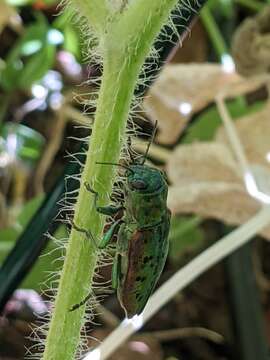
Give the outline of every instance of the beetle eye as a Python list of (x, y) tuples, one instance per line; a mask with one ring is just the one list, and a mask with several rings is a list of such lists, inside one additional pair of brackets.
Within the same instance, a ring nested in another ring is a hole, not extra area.
[(132, 189), (133, 188), (137, 190), (142, 190), (147, 188), (147, 184), (144, 181), (140, 180), (135, 180), (131, 182)]

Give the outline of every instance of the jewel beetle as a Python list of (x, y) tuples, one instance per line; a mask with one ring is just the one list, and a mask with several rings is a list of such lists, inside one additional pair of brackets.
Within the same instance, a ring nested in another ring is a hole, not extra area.
[[(97, 211), (102, 214), (112, 216), (116, 215), (119, 211), (123, 211), (123, 216), (113, 223), (102, 239), (98, 246), (100, 248), (105, 248), (113, 238), (114, 234), (117, 234), (116, 250), (113, 263), (112, 272), (112, 286), (117, 292), (118, 299), (128, 318), (138, 315), (143, 311), (150, 296), (153, 291), (162, 272), (166, 261), (169, 245), (168, 236), (169, 232), (171, 215), (170, 211), (167, 207), (167, 200), (168, 186), (164, 174), (159, 170), (144, 164), (149, 146), (142, 162), (124, 166), (119, 164), (103, 163), (98, 163), (100, 164), (121, 166), (125, 168), (124, 197), (124, 203), (122, 207), (106, 206), (98, 206), (98, 193), (91, 188), (89, 184), (85, 184), (88, 190), (94, 194), (95, 198), (95, 206)], [(88, 233), (87, 231), (80, 229), (74, 224), (75, 229)], [(75, 304), (75, 308), (79, 307)]]

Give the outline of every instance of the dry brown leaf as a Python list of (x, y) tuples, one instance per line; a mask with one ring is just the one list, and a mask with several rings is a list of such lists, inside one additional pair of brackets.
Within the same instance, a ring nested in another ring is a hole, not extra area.
[(241, 183), (241, 175), (238, 169), (237, 164), (227, 146), (213, 142), (200, 142), (198, 143), (188, 144), (177, 147), (170, 157), (167, 165), (168, 175), (170, 179), (173, 183), (182, 184), (198, 181), (217, 181)]
[(237, 70), (239, 73), (245, 76), (251, 76), (257, 74), (269, 72), (270, 60), (270, 49), (269, 45), (270, 37), (270, 6), (266, 6), (264, 9), (253, 17), (248, 18), (240, 24), (235, 33), (232, 42), (232, 52), (235, 62)]
[(173, 144), (177, 139), (187, 123), (193, 114), (199, 111), (213, 101), (217, 93), (227, 84), (242, 80), (237, 74), (224, 72), (222, 66), (218, 64), (206, 64), (173, 64), (166, 66), (153, 86), (145, 99), (143, 106), (147, 114), (153, 121), (158, 120), (159, 130), (157, 138), (158, 142), (168, 144)]
[[(206, 218), (212, 218), (217, 219), (229, 225), (241, 225), (247, 221), (259, 211), (261, 204), (248, 194), (243, 186), (231, 183), (213, 182), (197, 183), (195, 182), (182, 187), (177, 185), (169, 187), (168, 206), (174, 214), (189, 214), (194, 213)], [(266, 227), (260, 234), (270, 240), (270, 227)]]
[(269, 86), (269, 80), (270, 80), (269, 76), (265, 75), (259, 75), (254, 77), (246, 78), (240, 78), (236, 81), (230, 83), (223, 87), (219, 93), (216, 95), (224, 99), (231, 99), (238, 96), (243, 95), (254, 92), (264, 87)]
[(202, 216), (216, 218), (230, 224), (240, 224), (245, 221), (260, 208), (258, 202), (250, 197), (242, 186), (238, 184), (234, 184), (223, 182), (194, 182), (181, 187), (177, 185), (170, 187), (168, 199), (168, 205), (173, 213), (195, 213)]
[[(206, 218), (214, 218), (231, 225), (239, 225), (245, 222), (257, 212), (261, 206), (259, 202), (248, 194), (241, 178), (236, 162), (233, 158), (232, 154), (226, 145), (213, 142), (211, 143), (198, 143), (179, 146), (173, 153), (168, 163), (168, 175), (173, 184), (169, 189), (168, 202), (168, 206), (173, 213), (180, 213), (187, 214), (194, 213)], [(260, 233), (270, 240), (270, 227), (265, 229)]]
[[(270, 112), (270, 103), (268, 103), (262, 110), (250, 115), (237, 119), (235, 123), (237, 133), (243, 145), (244, 150), (247, 157), (250, 163), (255, 163), (263, 165), (267, 167), (270, 167), (270, 120), (269, 116)], [(218, 129), (215, 137), (216, 141), (223, 143), (229, 146), (229, 142), (227, 134), (225, 129), (222, 127)]]

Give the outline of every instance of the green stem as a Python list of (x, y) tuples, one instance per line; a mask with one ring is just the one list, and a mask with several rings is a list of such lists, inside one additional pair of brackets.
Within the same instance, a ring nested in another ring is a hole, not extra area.
[(258, 12), (262, 10), (266, 5), (266, 4), (260, 2), (255, 0), (235, 0), (235, 2), (248, 8), (256, 12)]
[(78, 11), (83, 15), (99, 37), (103, 34), (110, 14), (110, 11), (106, 0), (92, 0), (88, 1), (84, 0), (76, 0), (76, 4), (75, 4)]
[[(97, 161), (117, 162), (119, 157), (125, 132), (127, 118), (137, 80), (143, 64), (158, 33), (176, 4), (178, 0), (158, 0), (146, 2), (142, 0), (136, 0), (127, 10), (107, 24), (107, 36), (103, 35), (101, 43), (103, 47), (103, 75), (95, 119), (85, 166), (82, 174), (81, 183), (90, 182), (94, 189), (101, 194), (99, 201), (100, 205), (104, 204), (111, 191), (113, 179), (112, 168), (108, 166), (96, 165)], [(74, 312), (68, 312), (71, 307), (82, 300), (89, 291), (98, 257), (94, 244), (79, 232), (72, 230), (69, 239), (64, 267), (62, 272), (54, 310), (46, 342), (45, 352), (43, 356), (43, 360), (73, 360), (77, 348), (84, 319), (85, 305)], [(81, 228), (90, 229), (96, 239), (100, 238), (103, 226), (103, 220), (94, 209), (93, 196), (86, 191), (85, 187), (81, 186), (75, 210), (74, 221)], [(74, 4), (81, 4), (81, 0), (73, 0)]]
[(200, 16), (205, 27), (207, 31), (215, 49), (217, 53), (221, 60), (222, 55), (228, 53), (228, 49), (225, 41), (220, 31), (212, 14), (207, 5), (205, 5), (203, 9), (201, 11)]

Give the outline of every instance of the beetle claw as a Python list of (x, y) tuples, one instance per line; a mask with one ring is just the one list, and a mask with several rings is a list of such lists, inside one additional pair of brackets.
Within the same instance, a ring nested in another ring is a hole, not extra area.
[(95, 240), (93, 235), (92, 234), (90, 230), (88, 230), (78, 227), (73, 220), (71, 220), (71, 224), (73, 228), (77, 231), (82, 233), (86, 235), (87, 238), (92, 240), (96, 248), (98, 248), (98, 247)]
[(85, 185), (86, 190), (96, 195), (98, 194), (90, 185), (88, 182), (84, 182), (84, 187)]
[(72, 312), (76, 310), (87, 303), (87, 301), (91, 298), (92, 294), (92, 292), (90, 292), (80, 303), (76, 304), (73, 305), (69, 310), (69, 312)]

